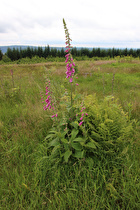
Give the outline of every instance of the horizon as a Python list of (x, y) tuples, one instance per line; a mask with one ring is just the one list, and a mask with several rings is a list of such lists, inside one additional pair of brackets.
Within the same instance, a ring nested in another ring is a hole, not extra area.
[[(11, 45), (0, 45), (0, 49), (2, 47), (8, 47), (6, 48), (11, 47), (21, 47), (19, 46), (28, 47), (41, 47), (43, 48), (48, 46), (52, 48), (65, 48), (65, 45), (49, 45), (51, 44), (43, 45), (39, 45), (23, 44), (13, 44)], [(117, 49), (127, 49), (125, 48), (130, 49), (140, 49), (140, 48), (132, 47), (115, 47), (99, 46), (83, 45), (73, 45), (72, 48), (86, 48), (91, 49), (95, 48), (110, 49), (114, 49), (112, 48)]]

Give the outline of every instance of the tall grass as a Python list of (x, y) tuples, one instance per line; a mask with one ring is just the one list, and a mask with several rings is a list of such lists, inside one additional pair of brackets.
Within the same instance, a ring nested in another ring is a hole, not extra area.
[[(50, 162), (47, 153), (46, 143), (44, 140), (53, 123), (48, 116), (49, 113), (44, 112), (41, 100), (40, 91), (45, 91), (46, 71), (50, 71), (53, 75), (55, 82), (65, 86), (65, 80), (61, 78), (65, 73), (65, 69), (62, 63), (54, 63), (42, 65), (0, 65), (0, 83), (1, 87), (0, 96), (0, 156), (1, 160), (0, 177), (0, 195), (1, 209), (113, 209), (140, 209), (140, 186), (139, 182), (140, 170), (140, 136), (139, 129), (140, 105), (139, 82), (140, 70), (137, 64), (132, 66), (128, 63), (114, 64), (117, 65), (99, 63), (88, 61), (84, 62), (77, 62), (79, 67), (78, 90), (76, 90), (85, 96), (89, 94), (95, 95), (101, 104), (105, 96), (112, 96), (112, 81), (114, 70), (115, 74), (113, 90), (114, 100), (118, 98), (118, 102), (125, 113), (128, 113), (129, 119), (133, 126), (134, 132), (130, 139), (131, 143), (123, 152), (125, 157), (124, 161), (120, 166), (121, 157), (115, 162), (108, 158), (105, 159), (101, 153), (91, 159), (84, 159), (74, 162), (70, 162), (61, 164), (57, 161), (54, 163)], [(13, 68), (13, 81), (10, 73)], [(103, 84), (103, 73), (104, 75), (104, 87)]]

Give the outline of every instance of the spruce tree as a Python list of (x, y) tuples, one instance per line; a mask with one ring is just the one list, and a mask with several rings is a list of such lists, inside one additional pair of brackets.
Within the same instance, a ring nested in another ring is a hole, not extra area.
[(0, 51), (0, 60), (2, 60), (3, 54), (1, 50)]

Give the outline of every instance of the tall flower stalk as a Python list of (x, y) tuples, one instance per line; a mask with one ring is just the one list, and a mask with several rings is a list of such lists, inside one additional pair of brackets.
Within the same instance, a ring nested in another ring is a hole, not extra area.
[(73, 105), (72, 90), (73, 79), (75, 72), (75, 64), (73, 60), (72, 54), (71, 53), (71, 49), (72, 47), (70, 42), (73, 40), (70, 39), (70, 35), (67, 27), (66, 24), (65, 20), (63, 19), (64, 28), (65, 32), (66, 44), (66, 51), (65, 49), (66, 54), (66, 56), (65, 54), (66, 59), (65, 63), (67, 63), (66, 66), (66, 78), (68, 78), (70, 83), (71, 83), (71, 106)]

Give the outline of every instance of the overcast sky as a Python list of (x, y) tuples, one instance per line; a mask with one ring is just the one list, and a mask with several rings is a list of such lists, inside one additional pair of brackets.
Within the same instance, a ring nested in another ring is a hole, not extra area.
[(63, 25), (63, 17), (65, 20), (72, 39), (72, 46), (95, 47), (99, 47), (140, 48), (140, 0), (68, 0), (20, 0), (1, 0), (0, 5), (0, 45), (36, 45), (65, 46), (65, 35)]

